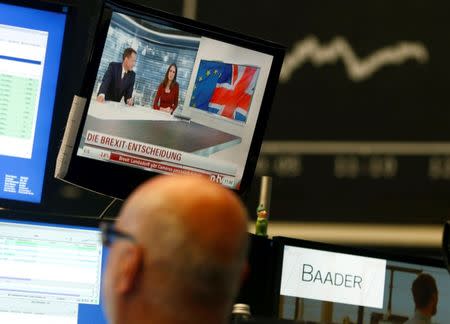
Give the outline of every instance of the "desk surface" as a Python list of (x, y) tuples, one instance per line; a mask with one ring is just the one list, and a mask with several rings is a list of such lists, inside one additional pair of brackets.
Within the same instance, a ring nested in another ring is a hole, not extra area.
[(150, 120), (173, 121), (177, 121), (178, 119), (172, 115), (163, 111), (155, 110), (150, 107), (146, 106), (128, 106), (123, 103), (109, 101), (105, 103), (99, 103), (94, 100), (91, 100), (89, 108), (89, 116), (95, 117), (100, 119), (117, 120)]
[[(83, 133), (83, 142), (87, 130), (89, 130), (146, 143), (204, 156), (208, 156), (216, 152), (241, 143), (241, 138), (237, 136), (212, 128), (192, 122), (180, 120), (169, 114), (144, 107), (128, 107), (119, 103), (112, 105), (109, 103), (104, 105), (96, 103), (90, 107)], [(105, 109), (112, 109), (106, 113)]]

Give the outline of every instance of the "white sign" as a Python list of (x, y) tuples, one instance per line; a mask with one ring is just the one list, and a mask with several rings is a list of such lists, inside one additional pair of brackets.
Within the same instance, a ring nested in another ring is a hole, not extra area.
[(289, 246), (285, 246), (282, 271), (280, 295), (305, 298), (377, 308), (382, 308), (385, 282), (386, 260), (337, 253)]

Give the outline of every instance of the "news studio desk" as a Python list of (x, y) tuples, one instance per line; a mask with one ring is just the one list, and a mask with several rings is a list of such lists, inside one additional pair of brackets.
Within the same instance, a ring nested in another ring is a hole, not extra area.
[(164, 112), (155, 110), (149, 107), (135, 106), (129, 107), (121, 103), (110, 102), (102, 104), (95, 101), (91, 101), (89, 112), (86, 121), (86, 126), (83, 135), (84, 139), (87, 129), (93, 131), (125, 138), (195, 154), (203, 156), (208, 156), (214, 153), (231, 147), (241, 143), (241, 138), (231, 134), (190, 121), (183, 120)]

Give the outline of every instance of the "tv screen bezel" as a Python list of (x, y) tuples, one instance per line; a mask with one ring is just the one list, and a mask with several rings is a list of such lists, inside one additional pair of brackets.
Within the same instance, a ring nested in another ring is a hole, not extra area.
[(88, 158), (76, 155), (77, 153), (88, 111), (90, 98), (92, 94), (113, 11), (143, 19), (155, 19), (174, 27), (185, 31), (264, 53), (274, 56), (260, 110), (239, 188), (232, 190), (241, 195), (245, 193), (248, 188), (253, 177), (273, 99), (284, 56), (285, 48), (280, 45), (236, 33), (157, 10), (121, 1), (106, 1), (103, 7), (97, 30), (93, 49), (91, 54), (82, 89), (81, 96), (88, 99), (84, 109), (67, 173), (64, 180), (96, 192), (121, 199), (125, 199), (139, 184), (159, 173)]

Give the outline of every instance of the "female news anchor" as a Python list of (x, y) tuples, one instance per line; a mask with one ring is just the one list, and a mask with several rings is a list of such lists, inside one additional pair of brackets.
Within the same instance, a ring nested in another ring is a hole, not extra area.
[(177, 66), (173, 62), (168, 68), (165, 75), (163, 82), (159, 85), (157, 93), (154, 99), (153, 106), (154, 110), (160, 110), (172, 114), (178, 105), (179, 87), (178, 83), (176, 82), (177, 70)]

